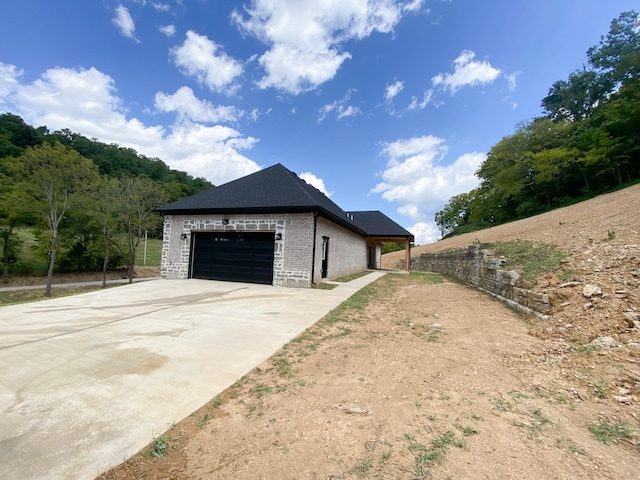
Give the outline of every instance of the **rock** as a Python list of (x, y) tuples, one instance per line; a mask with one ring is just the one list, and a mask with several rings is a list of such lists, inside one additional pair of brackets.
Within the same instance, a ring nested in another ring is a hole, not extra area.
[(593, 303), (589, 302), (585, 304), (584, 303), (583, 308), (586, 310), (593, 308)]
[(631, 404), (631, 397), (627, 396), (615, 396), (614, 394), (613, 398), (622, 404)]
[(580, 284), (580, 282), (575, 281), (572, 281), (563, 283), (558, 287), (563, 288), (574, 286), (576, 286)]
[(615, 347), (619, 345), (617, 341), (613, 338), (608, 336), (602, 336), (604, 337), (599, 337), (591, 341), (590, 344), (595, 345), (601, 347)]
[(366, 410), (365, 410), (358, 406), (353, 407), (347, 408), (345, 410), (346, 413), (351, 414), (366, 414), (370, 413)]
[(602, 293), (601, 289), (597, 286), (589, 284), (588, 284), (583, 287), (583, 296), (586, 298), (590, 298), (595, 295), (601, 295)]
[(622, 313), (627, 322), (628, 327), (631, 328), (636, 328), (640, 329), (640, 313), (639, 313), (632, 311), (626, 311)]

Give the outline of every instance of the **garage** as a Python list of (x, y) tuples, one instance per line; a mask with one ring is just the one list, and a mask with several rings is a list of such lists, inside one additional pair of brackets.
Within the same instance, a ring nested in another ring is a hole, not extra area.
[(265, 284), (271, 285), (273, 280), (274, 244), (275, 236), (274, 232), (193, 232), (192, 237), (190, 271), (190, 278)]

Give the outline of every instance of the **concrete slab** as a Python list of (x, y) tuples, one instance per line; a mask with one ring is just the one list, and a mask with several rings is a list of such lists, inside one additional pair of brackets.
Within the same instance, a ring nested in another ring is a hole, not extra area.
[(330, 290), (283, 288), (259, 285), (197, 280), (157, 280), (69, 297), (0, 308), (0, 479), (91, 479), (137, 452), (158, 435), (224, 390), (357, 291), (385, 273), (373, 272), (368, 275)]

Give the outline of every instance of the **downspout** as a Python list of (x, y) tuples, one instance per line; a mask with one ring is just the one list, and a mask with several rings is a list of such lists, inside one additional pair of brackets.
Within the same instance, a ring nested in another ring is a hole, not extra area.
[(317, 220), (318, 214), (317, 212), (313, 212), (314, 217), (313, 236), (312, 264), (311, 277), (311, 285), (315, 285), (314, 279), (315, 277), (315, 266), (316, 246), (316, 242)]

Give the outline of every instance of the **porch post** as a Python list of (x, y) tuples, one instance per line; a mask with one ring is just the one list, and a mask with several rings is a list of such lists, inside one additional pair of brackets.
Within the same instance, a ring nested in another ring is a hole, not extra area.
[(410, 262), (411, 258), (410, 253), (410, 243), (409, 238), (406, 239), (405, 256), (405, 272), (408, 273), (410, 272)]

